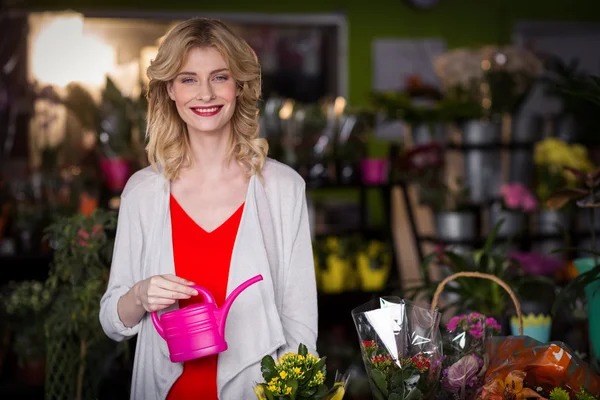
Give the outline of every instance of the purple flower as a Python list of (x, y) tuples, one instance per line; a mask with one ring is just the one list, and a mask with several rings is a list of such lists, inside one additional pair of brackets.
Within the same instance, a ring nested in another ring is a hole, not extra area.
[(521, 266), (524, 272), (529, 275), (533, 275), (550, 276), (554, 274), (565, 266), (564, 262), (554, 257), (548, 257), (541, 253), (533, 252), (512, 252), (510, 258), (518, 262)]
[(452, 393), (456, 393), (460, 391), (464, 384), (465, 386), (470, 384), (475, 385), (477, 378), (477, 374), (480, 368), (478, 360), (473, 355), (466, 355), (448, 368), (444, 372), (442, 380), (442, 385), (445, 390)]

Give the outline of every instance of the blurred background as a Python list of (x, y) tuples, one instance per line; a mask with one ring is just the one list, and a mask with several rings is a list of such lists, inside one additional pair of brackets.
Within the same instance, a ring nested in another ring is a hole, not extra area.
[[(391, 294), (428, 300), (439, 281), (457, 268), (440, 255), (446, 249), (463, 255), (481, 247), (498, 221), (504, 221), (492, 245), (504, 259), (518, 259), (522, 268), (514, 274), (477, 265), (469, 268), (497, 275), (517, 289), (524, 310), (551, 340), (563, 340), (589, 362), (600, 339), (590, 334), (591, 315), (600, 315), (600, 305), (577, 292), (571, 305), (550, 313), (557, 294), (580, 273), (573, 261), (585, 256), (581, 252), (551, 253), (558, 248), (590, 248), (600, 220), (571, 205), (554, 211), (544, 205), (553, 190), (580, 184), (563, 167), (591, 172), (600, 155), (600, 82), (590, 77), (600, 75), (600, 3), (593, 0), (564, 1), (556, 0), (375, 0), (369, 3), (326, 0), (193, 3), (178, 1), (137, 3), (131, 0), (92, 2), (84, 0), (45, 1), (3, 0), (0, 7), (0, 280), (2, 303), (0, 318), (0, 399), (127, 399), (135, 339), (118, 345), (103, 338), (97, 319), (98, 300), (105, 288), (120, 192), (131, 173), (148, 165), (144, 152), (146, 69), (166, 31), (177, 22), (195, 16), (216, 17), (228, 23), (254, 48), (262, 64), (263, 82), (259, 133), (270, 141), (270, 156), (295, 168), (306, 179), (319, 293), (319, 352), (327, 357), (331, 377), (336, 371), (355, 370), (348, 399), (370, 399), (350, 310), (377, 296)], [(488, 286), (456, 284), (446, 291), (444, 320), (461, 311), (482, 311), (502, 322), (505, 334), (510, 334), (512, 309), (508, 297), (489, 298)], [(524, 276), (546, 277), (553, 285), (522, 285)], [(77, 252), (63, 245), (77, 242)]]

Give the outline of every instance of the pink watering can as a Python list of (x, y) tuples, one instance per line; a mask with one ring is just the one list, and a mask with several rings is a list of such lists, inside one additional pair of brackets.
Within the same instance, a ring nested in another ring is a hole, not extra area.
[(233, 302), (240, 293), (253, 284), (262, 280), (262, 275), (258, 275), (244, 282), (232, 291), (220, 309), (216, 306), (214, 296), (205, 288), (195, 285), (191, 287), (197, 290), (204, 298), (204, 302), (190, 305), (181, 309), (164, 313), (160, 318), (156, 312), (151, 313), (151, 317), (155, 327), (160, 335), (167, 342), (171, 362), (182, 362), (215, 354), (225, 351), (228, 347), (224, 335), (227, 315)]

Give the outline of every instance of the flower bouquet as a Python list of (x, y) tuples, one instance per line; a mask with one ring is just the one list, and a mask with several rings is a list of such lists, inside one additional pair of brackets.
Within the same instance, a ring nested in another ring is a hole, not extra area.
[(441, 390), (438, 394), (437, 399), (453, 399), (457, 400), (474, 399), (482, 385), (489, 360), (486, 350), (486, 345), (491, 336), (499, 334), (501, 328), (494, 318), (489, 318), (477, 312), (453, 317), (447, 324), (448, 333), (444, 342), (445, 353), (442, 367)]
[(378, 400), (419, 400), (434, 397), (439, 379), (442, 356), (442, 346), (439, 328), (440, 315), (436, 309), (431, 311), (417, 306), (405, 300), (395, 297), (382, 297), (353, 309), (352, 314), (361, 344), (361, 352), (374, 398)]
[(600, 393), (600, 377), (594, 374), (587, 364), (580, 360), (564, 343), (558, 342), (543, 344), (531, 338), (522, 336), (492, 339), (487, 353), (491, 355), (490, 362), (485, 378), (485, 383), (477, 400), (519, 400), (523, 399), (578, 400), (597, 400)]
[(276, 362), (271, 356), (265, 356), (261, 362), (262, 375), (265, 381), (254, 388), (258, 400), (314, 400), (318, 399), (327, 400), (341, 400), (344, 396), (349, 379), (349, 374), (340, 375), (336, 374), (335, 382), (331, 390), (325, 385), (326, 373), (326, 357), (320, 358), (308, 353), (306, 345), (300, 344), (297, 353), (287, 353)]

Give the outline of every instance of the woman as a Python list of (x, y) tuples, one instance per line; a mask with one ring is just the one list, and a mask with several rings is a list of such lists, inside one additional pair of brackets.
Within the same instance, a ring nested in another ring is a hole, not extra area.
[[(138, 334), (131, 394), (132, 399), (212, 399), (237, 400), (254, 398), (253, 385), (261, 381), (260, 360), (267, 354), (278, 357), (304, 343), (315, 354), (317, 333), (317, 306), (313, 259), (307, 212), (304, 181), (292, 169), (266, 157), (267, 143), (258, 137), (257, 108), (261, 88), (260, 68), (255, 54), (246, 43), (221, 22), (208, 19), (193, 19), (179, 24), (167, 34), (149, 68), (147, 150), (151, 166), (136, 173), (129, 180), (122, 194), (117, 233), (109, 283), (101, 302), (100, 320), (107, 335), (118, 342)], [(154, 328), (149, 312), (165, 312), (202, 299), (190, 286), (195, 283), (212, 291), (218, 305), (223, 303), (225, 296), (241, 283), (260, 273), (265, 279), (251, 286), (236, 299), (228, 315), (225, 333), (228, 349), (217, 356), (203, 358), (182, 364), (170, 362), (167, 345)]]

